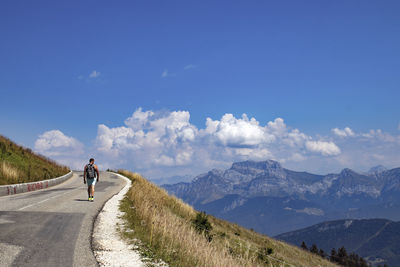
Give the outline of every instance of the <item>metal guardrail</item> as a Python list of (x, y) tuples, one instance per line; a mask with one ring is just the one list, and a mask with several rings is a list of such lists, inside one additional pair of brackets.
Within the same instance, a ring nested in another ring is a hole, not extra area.
[(72, 177), (73, 173), (71, 170), (69, 173), (59, 177), (40, 181), (27, 183), (16, 184), (8, 185), (4, 185), (0, 186), (0, 196), (14, 195), (15, 194), (34, 191), (44, 189), (61, 183)]

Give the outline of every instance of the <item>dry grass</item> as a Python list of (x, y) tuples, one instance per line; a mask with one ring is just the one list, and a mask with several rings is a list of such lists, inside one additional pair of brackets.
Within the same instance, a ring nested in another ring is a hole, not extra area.
[(19, 177), (20, 174), (18, 170), (5, 161), (1, 161), (0, 166), (0, 175), (7, 178), (8, 180), (13, 181), (11, 180), (17, 181)]
[[(211, 243), (202, 235), (195, 231), (192, 222), (197, 213), (193, 208), (177, 198), (169, 195), (166, 191), (151, 183), (138, 174), (125, 171), (118, 172), (132, 180), (132, 186), (121, 206), (126, 215), (127, 226), (133, 230), (124, 233), (129, 238), (137, 238), (143, 242), (155, 257), (159, 257), (172, 266), (279, 266), (336, 266), (328, 261), (294, 246), (281, 242), (231, 223), (209, 216), (213, 229), (210, 233), (213, 237)], [(259, 255), (263, 248), (273, 248), (273, 254), (265, 256)]]

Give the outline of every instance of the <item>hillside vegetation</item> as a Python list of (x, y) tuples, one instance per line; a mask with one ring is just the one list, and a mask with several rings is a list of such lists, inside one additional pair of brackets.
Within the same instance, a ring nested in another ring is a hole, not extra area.
[(345, 247), (349, 252), (353, 252), (369, 260), (369, 262), (383, 265), (385, 263), (391, 266), (400, 266), (400, 222), (395, 222), (385, 219), (344, 219), (342, 220), (328, 221), (308, 227), (276, 236), (276, 238), (292, 244), (299, 245), (303, 242), (310, 245), (315, 244), (322, 249), (328, 252), (333, 248)]
[(61, 176), (69, 172), (68, 168), (64, 166), (61, 166), (53, 161), (43, 156), (34, 153), (29, 149), (16, 144), (6, 137), (0, 135), (0, 185), (13, 184), (19, 183), (32, 182)]
[(120, 208), (125, 212), (126, 227), (123, 233), (132, 243), (138, 244), (141, 251), (145, 256), (161, 259), (171, 266), (299, 266), (337, 266), (315, 255), (296, 247), (260, 234), (232, 223), (195, 211), (192, 207), (153, 184), (138, 174), (120, 170), (119, 173), (131, 179), (133, 184), (126, 197), (121, 204)]

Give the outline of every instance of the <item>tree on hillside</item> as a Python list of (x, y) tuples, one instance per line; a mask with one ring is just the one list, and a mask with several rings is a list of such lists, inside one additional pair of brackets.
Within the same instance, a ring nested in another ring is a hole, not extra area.
[(311, 249), (310, 247), (310, 252), (316, 254), (318, 254), (318, 249), (316, 245), (317, 244), (312, 244)]
[[(349, 254), (348, 253), (344, 246), (341, 247), (337, 250), (334, 248), (331, 249), (331, 251), (330, 255), (327, 255), (323, 249), (319, 249), (316, 244), (312, 244), (311, 248), (310, 246), (309, 252), (310, 252), (330, 261), (338, 264), (342, 266), (351, 267), (372, 267), (367, 263), (368, 262), (354, 252), (353, 252)], [(303, 241), (301, 245), (301, 249), (308, 250), (307, 247), (306, 243)]]
[(348, 256), (346, 249), (345, 249), (343, 245), (342, 247), (338, 249), (338, 251), (337, 256), (339, 260), (338, 263), (342, 264), (343, 266)]
[(326, 258), (326, 254), (324, 250), (323, 249), (319, 249), (318, 255), (319, 254), (322, 258)]
[(335, 248), (332, 248), (330, 257), (329, 258), (331, 262), (337, 262), (337, 253)]
[(330, 261), (333, 262), (337, 263), (342, 266), (357, 267), (370, 267), (366, 260), (365, 260), (361, 257), (355, 253), (353, 252), (349, 255), (346, 250), (343, 246), (337, 250), (337, 253), (335, 248), (332, 248), (330, 257), (329, 258)]

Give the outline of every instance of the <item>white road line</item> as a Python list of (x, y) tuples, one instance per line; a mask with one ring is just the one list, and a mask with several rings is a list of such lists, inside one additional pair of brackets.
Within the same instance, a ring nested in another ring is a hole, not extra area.
[(77, 189), (78, 189), (80, 188), (76, 188), (72, 190), (69, 190), (61, 194), (56, 194), (56, 195), (40, 201), (32, 204), (30, 204), (21, 208), (17, 209), (18, 211), (23, 210), (30, 207), (43, 203), (49, 200), (71, 192)]

